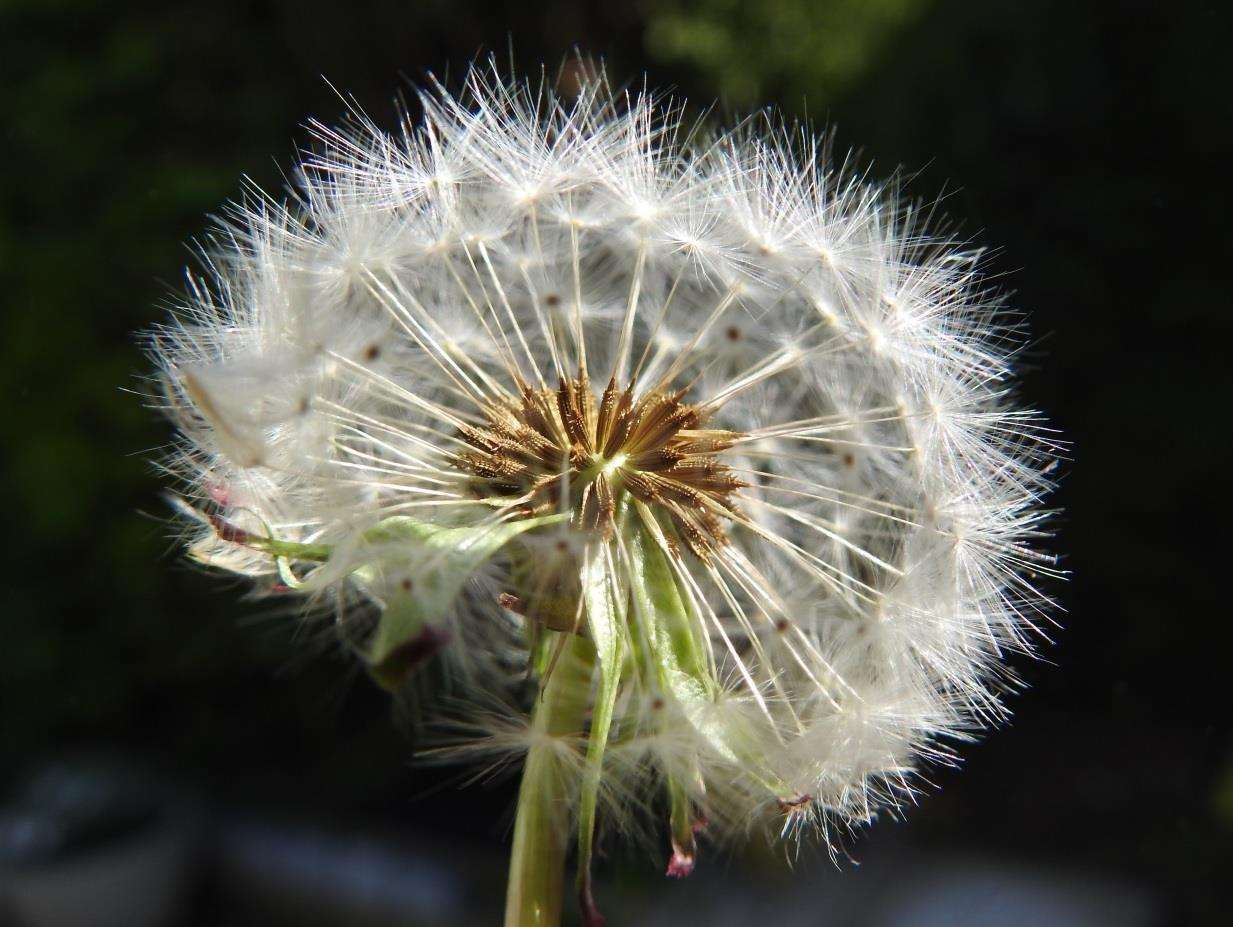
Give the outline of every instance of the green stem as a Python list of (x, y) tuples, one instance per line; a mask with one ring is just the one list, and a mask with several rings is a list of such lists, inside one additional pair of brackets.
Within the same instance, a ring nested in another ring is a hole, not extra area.
[(582, 735), (595, 657), (594, 647), (586, 638), (571, 634), (534, 710), (531, 727), (536, 736), (527, 755), (518, 800), (508, 882), (505, 927), (557, 927), (561, 918), (566, 853), (570, 834), (570, 807), (576, 783), (560, 753), (561, 745), (552, 741)]

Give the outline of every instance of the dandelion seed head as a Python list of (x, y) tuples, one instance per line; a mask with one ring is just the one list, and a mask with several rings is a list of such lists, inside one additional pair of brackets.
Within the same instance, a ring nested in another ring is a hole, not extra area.
[[(538, 743), (553, 742), (559, 775), (576, 793), (587, 763), (584, 730), (559, 735), (527, 726), (527, 677), (543, 682), (572, 636), (596, 641), (597, 673), (617, 673), (598, 797), (620, 832), (663, 803), (647, 796), (663, 788), (712, 834), (760, 823), (792, 837), (820, 829), (827, 841), (888, 809), (910, 804), (922, 765), (953, 761), (949, 745), (1004, 717), (1007, 655), (1029, 652), (1053, 609), (1041, 583), (1058, 574), (1039, 544), (1045, 533), (1043, 501), (1060, 444), (1039, 416), (1014, 403), (1013, 357), (1021, 325), (981, 280), (981, 254), (932, 230), (894, 181), (879, 185), (829, 160), (829, 146), (769, 120), (706, 139), (684, 127), (681, 108), (648, 92), (614, 92), (601, 72), (582, 74), (574, 94), (558, 96), (545, 81), (516, 82), (478, 65), (453, 95), (435, 84), (421, 93), (423, 116), (388, 133), (357, 114), (342, 129), (312, 123), (314, 140), (285, 203), (253, 191), (229, 209), (203, 248), (174, 316), (150, 337), (164, 386), (156, 400), (179, 427), (167, 468), (186, 502), (190, 551), (197, 560), (301, 594), (326, 607), (349, 645), (392, 686), (429, 654), (454, 682), (449, 725), (457, 754), (497, 768)], [(682, 874), (694, 864), (675, 824), (671, 871)], [(602, 644), (615, 633), (624, 656), (618, 669), (603, 666)]]

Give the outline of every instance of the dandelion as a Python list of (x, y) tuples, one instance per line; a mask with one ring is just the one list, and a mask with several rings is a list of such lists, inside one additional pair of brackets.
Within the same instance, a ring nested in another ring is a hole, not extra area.
[(667, 875), (686, 876), (696, 864), (699, 838), (765, 827), (794, 839), (814, 831), (833, 847), (849, 828), (912, 801), (922, 765), (952, 760), (951, 745), (1004, 718), (1010, 654), (1028, 652), (1051, 605), (1037, 584), (1057, 571), (1037, 548), (1056, 441), (1037, 415), (1014, 405), (1011, 374), (1020, 325), (981, 278), (981, 253), (930, 228), (896, 189), (831, 165), (825, 143), (768, 119), (717, 135), (684, 121), (681, 107), (649, 93), (612, 92), (601, 72), (586, 72), (571, 96), (476, 68), (457, 97), (436, 86), (421, 93), (423, 119), (388, 135), (357, 112), (343, 130), (317, 125), (287, 202), (253, 191), (221, 219), (179, 309), (150, 339), (163, 384), (159, 400), (179, 427), (167, 467), (179, 484), (192, 555), (324, 616), (380, 684), (396, 691), (431, 665), (448, 693), (438, 714), (454, 755), (492, 771), (523, 761), (505, 923), (555, 925), (563, 905), (565, 856), (576, 844), (579, 905), (588, 924), (601, 923), (589, 882), (598, 826), (625, 835), (662, 820)]

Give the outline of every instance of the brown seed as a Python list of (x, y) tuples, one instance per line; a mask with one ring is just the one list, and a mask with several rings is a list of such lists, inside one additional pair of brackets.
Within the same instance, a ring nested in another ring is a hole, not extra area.
[[(473, 450), (454, 456), (452, 465), (471, 476), (468, 486), (478, 497), (525, 497), (524, 511), (540, 513), (558, 511), (567, 486), (576, 528), (610, 538), (625, 492), (660, 511), (677, 528), (666, 541), (675, 550), (673, 535), (683, 537), (691, 550), (704, 557), (727, 542), (722, 516), (736, 514), (734, 497), (744, 485), (719, 455), (740, 437), (729, 432), (702, 430), (700, 410), (684, 402), (682, 393), (653, 392), (634, 401), (632, 392), (610, 381), (598, 400), (586, 375), (561, 380), (556, 389), (535, 389), (523, 382), (518, 399), (493, 403), (483, 412), (488, 426), (464, 426), (458, 434)], [(556, 551), (566, 554), (569, 543), (565, 538), (556, 543)]]

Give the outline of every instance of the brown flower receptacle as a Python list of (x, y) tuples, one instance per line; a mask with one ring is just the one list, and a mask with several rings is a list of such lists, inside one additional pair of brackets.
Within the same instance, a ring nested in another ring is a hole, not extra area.
[(704, 560), (727, 540), (723, 521), (737, 513), (735, 496), (745, 484), (719, 456), (741, 438), (736, 432), (705, 428), (701, 409), (682, 400), (682, 394), (655, 390), (635, 398), (632, 386), (619, 390), (614, 376), (597, 402), (585, 372), (569, 379), (562, 378), (556, 390), (521, 384), (521, 396), (515, 400), (491, 402), (484, 410), (486, 426), (463, 426), (459, 435), (472, 449), (455, 455), (453, 465), (470, 476), (470, 490), (479, 497), (519, 500), (529, 517), (572, 508), (575, 528), (611, 537), (620, 496), (625, 491), (667, 517), (690, 549)]

